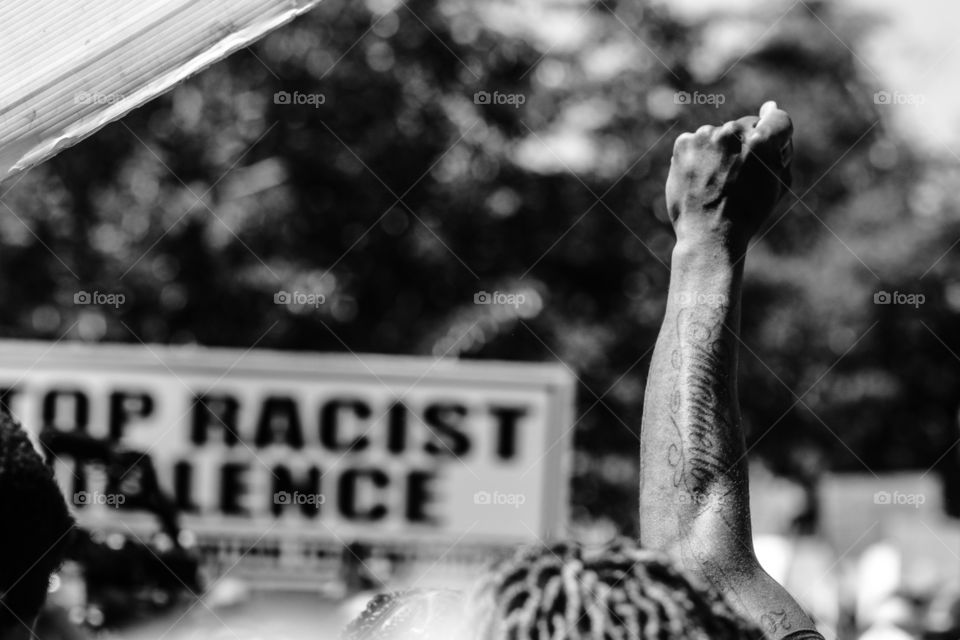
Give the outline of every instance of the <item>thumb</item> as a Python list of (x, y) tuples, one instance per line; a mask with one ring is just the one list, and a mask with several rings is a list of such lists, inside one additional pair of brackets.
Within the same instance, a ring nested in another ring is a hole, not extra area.
[(762, 118), (771, 112), (777, 110), (777, 103), (774, 101), (766, 101), (761, 107), (759, 111), (759, 116)]
[(793, 124), (788, 114), (779, 108), (775, 101), (767, 101), (761, 107), (759, 113), (760, 117), (754, 129), (754, 141), (757, 146), (756, 150), (772, 160), (779, 162), (779, 167), (788, 167), (792, 158), (793, 148), (792, 144)]
[(755, 127), (757, 133), (761, 134), (768, 139), (779, 140), (781, 144), (792, 136), (793, 130), (793, 124), (788, 114), (784, 111), (778, 108), (777, 103), (773, 101), (767, 101), (761, 107), (759, 113), (760, 118)]

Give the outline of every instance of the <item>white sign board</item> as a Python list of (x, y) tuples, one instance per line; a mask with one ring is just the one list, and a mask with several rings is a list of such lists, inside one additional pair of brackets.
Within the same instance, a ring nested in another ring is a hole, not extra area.
[[(107, 438), (151, 456), (161, 486), (181, 507), (182, 524), (208, 539), (239, 536), (324, 541), (458, 541), (506, 545), (556, 535), (565, 522), (574, 381), (562, 365), (440, 360), (408, 357), (338, 355), (148, 346), (0, 341), (0, 390), (12, 412), (34, 434), (43, 428)], [(59, 456), (54, 465), (65, 492), (73, 499), (81, 524), (120, 524), (139, 531), (149, 520), (107, 495), (92, 466)]]

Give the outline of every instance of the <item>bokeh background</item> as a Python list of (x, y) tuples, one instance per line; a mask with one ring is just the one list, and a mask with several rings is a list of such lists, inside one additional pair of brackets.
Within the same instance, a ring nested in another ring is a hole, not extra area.
[[(822, 540), (831, 523), (822, 488), (843, 478), (887, 478), (921, 479), (938, 511), (930, 528), (960, 564), (954, 532), (960, 511), (960, 274), (956, 108), (935, 91), (960, 56), (942, 25), (956, 11), (941, 3), (880, 4), (815, 2), (661, 3), (630, 1), (468, 2), (464, 0), (325, 0), (319, 8), (190, 80), (15, 181), (0, 192), (0, 331), (5, 337), (207, 345), (563, 362), (579, 379), (572, 493), (574, 522), (634, 535), (637, 525), (638, 440), (646, 371), (665, 305), (672, 238), (662, 195), (673, 139), (682, 132), (754, 112), (772, 98), (793, 116), (796, 132), (793, 186), (752, 247), (747, 260), (740, 387), (751, 455), (770, 487), (804, 495), (795, 510), (766, 528)], [(128, 302), (119, 308), (74, 305), (77, 290), (121, 291)], [(273, 304), (279, 289), (322, 292), (327, 301), (317, 309)], [(921, 610), (950, 584), (941, 578), (896, 600)], [(524, 294), (519, 307), (473, 304), (479, 291)], [(863, 546), (882, 533), (851, 525), (848, 542)], [(311, 104), (286, 103), (280, 92), (314, 96)], [(851, 551), (833, 544), (835, 558)]]

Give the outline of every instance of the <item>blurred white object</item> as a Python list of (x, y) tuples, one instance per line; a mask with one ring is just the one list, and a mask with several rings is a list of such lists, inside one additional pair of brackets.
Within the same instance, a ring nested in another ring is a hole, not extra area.
[(878, 605), (873, 613), (873, 622), (870, 628), (860, 636), (860, 640), (914, 640), (915, 636), (905, 631), (903, 627), (910, 627), (914, 625), (914, 613), (911, 609), (909, 604), (902, 599), (893, 597)]
[(69, 611), (82, 606), (86, 603), (87, 599), (86, 585), (80, 565), (73, 561), (66, 561), (57, 572), (51, 578), (48, 593), (48, 603), (62, 608)]
[(840, 616), (840, 572), (843, 566), (833, 549), (822, 539), (811, 536), (790, 537), (775, 535), (760, 535), (754, 537), (754, 546), (758, 560), (767, 573), (785, 587), (812, 616), (826, 637), (835, 635)]
[(858, 578), (856, 587), (857, 599), (856, 618), (860, 627), (870, 626), (882, 621), (878, 615), (882, 613), (881, 605), (889, 600), (901, 586), (902, 568), (902, 557), (900, 552), (894, 545), (884, 542), (872, 544), (865, 550), (860, 559), (858, 570)]
[(884, 625), (884, 626), (873, 626), (860, 636), (859, 640), (916, 640), (914, 636), (895, 626)]
[(246, 603), (251, 598), (251, 592), (249, 584), (244, 580), (227, 576), (217, 581), (211, 590), (204, 598), (207, 605), (212, 608), (228, 607), (235, 606)]
[(960, 629), (960, 578), (955, 578), (954, 582), (936, 592), (927, 610), (925, 627), (930, 631), (944, 633), (954, 630)]
[(788, 574), (793, 554), (793, 549), (791, 543), (785, 536), (777, 535), (756, 535), (754, 539), (755, 552), (761, 565), (770, 576), (782, 584)]
[(127, 0), (35, 0), (0, 3), (0, 140), (0, 181), (47, 159), (170, 88), (178, 82), (256, 40), (318, 4), (319, 0), (144, 0), (132, 3)]

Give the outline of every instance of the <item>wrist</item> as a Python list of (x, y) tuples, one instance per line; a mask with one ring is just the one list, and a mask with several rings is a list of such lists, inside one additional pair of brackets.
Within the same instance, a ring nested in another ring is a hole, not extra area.
[(678, 248), (682, 251), (689, 250), (699, 253), (720, 253), (730, 256), (735, 261), (742, 258), (745, 253), (750, 240), (759, 226), (755, 213), (742, 207), (732, 208), (726, 203), (721, 203), (714, 206), (687, 206), (679, 209), (673, 218)]
[(671, 263), (671, 272), (670, 295), (679, 302), (688, 303), (693, 300), (712, 305), (726, 305), (736, 302), (743, 275), (743, 266), (742, 253), (737, 252), (730, 243), (699, 237), (680, 237), (674, 248)]
[(674, 263), (708, 263), (720, 267), (730, 267), (736, 264), (742, 264), (742, 257), (745, 253), (747, 243), (739, 241), (731, 234), (678, 234), (677, 241), (674, 247), (672, 255)]

